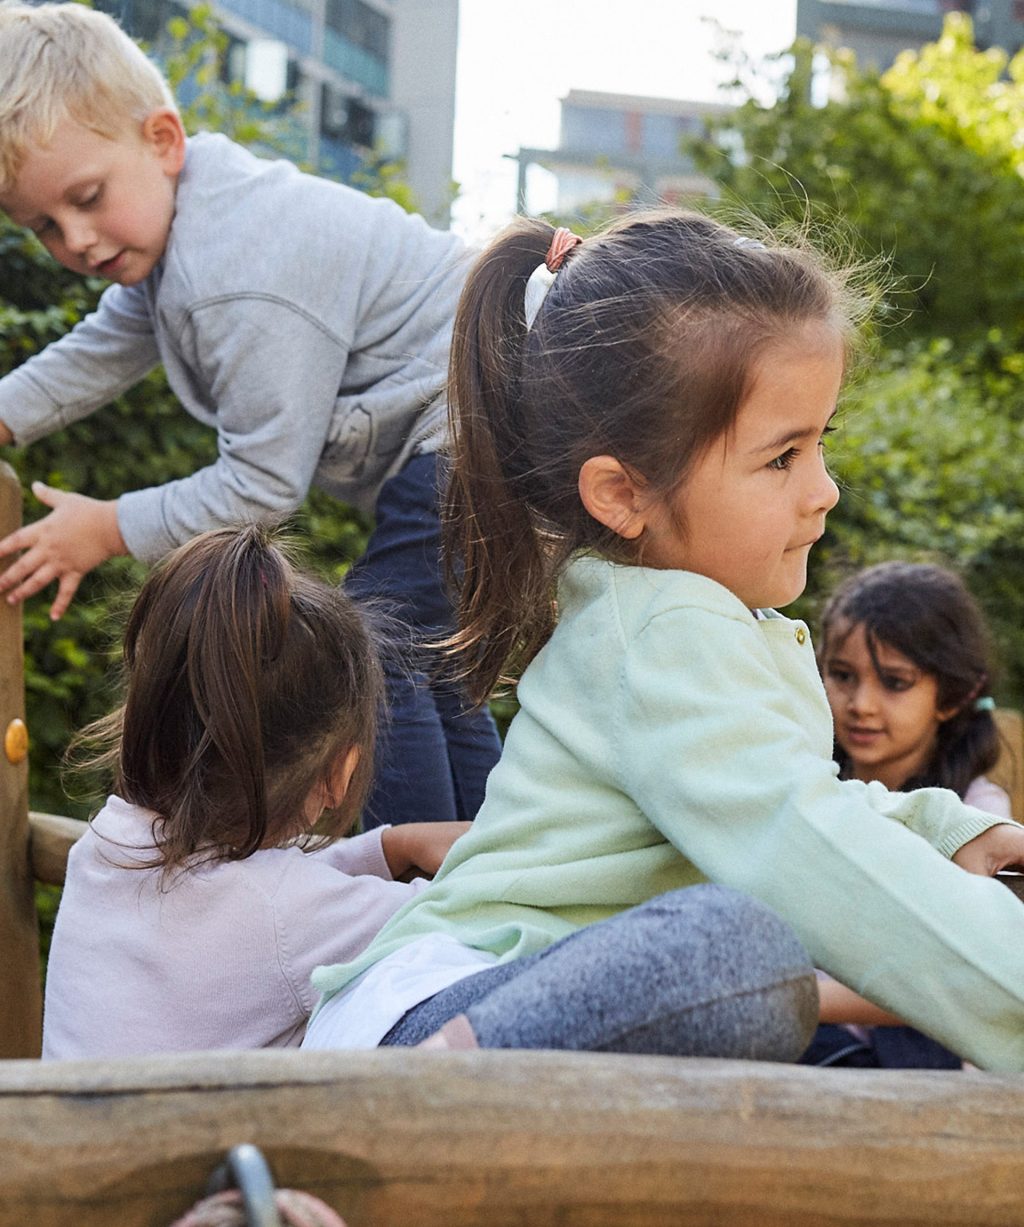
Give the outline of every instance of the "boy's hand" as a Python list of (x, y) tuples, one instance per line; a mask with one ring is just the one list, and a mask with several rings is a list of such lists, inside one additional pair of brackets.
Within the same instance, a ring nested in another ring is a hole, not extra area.
[(7, 593), (7, 602), (13, 604), (38, 592), (54, 579), (58, 579), (58, 591), (50, 611), (51, 619), (56, 620), (66, 611), (83, 576), (91, 569), (111, 556), (128, 553), (118, 527), (116, 500), (105, 501), (51, 488), (35, 481), (31, 488), (38, 499), (53, 510), (43, 518), (21, 528), (0, 541), (0, 557), (23, 551), (0, 576), (0, 593)]
[(432, 877), (438, 869), (454, 842), (469, 830), (472, 822), (445, 822), (410, 823), (386, 828), (382, 835), (382, 848), (393, 878), (406, 880), (416, 876)]
[(1001, 823), (988, 829), (961, 847), (952, 858), (955, 863), (969, 872), (986, 876), (992, 876), (1005, 869), (1024, 869), (1024, 827), (1015, 824)]

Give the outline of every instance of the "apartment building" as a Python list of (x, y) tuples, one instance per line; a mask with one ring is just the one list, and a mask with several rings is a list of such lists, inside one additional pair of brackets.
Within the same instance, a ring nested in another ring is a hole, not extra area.
[[(215, 15), (231, 39), (227, 71), (269, 101), (288, 92), (300, 102), (306, 160), (323, 171), (348, 179), (376, 160), (399, 161), (421, 212), (435, 225), (448, 225), (452, 175), (458, 0), (214, 0)], [(133, 36), (151, 41), (157, 50), (168, 19), (185, 6), (177, 0), (100, 0), (100, 6), (113, 13)]]
[(561, 102), (560, 140), (556, 149), (521, 148), (518, 153), (517, 211), (527, 213), (536, 211), (537, 202), (531, 199), (531, 169), (538, 166), (556, 179), (555, 212), (569, 214), (594, 203), (616, 201), (626, 204), (682, 203), (707, 194), (713, 186), (695, 167), (683, 150), (684, 138), (704, 132), (708, 118), (728, 113), (729, 108), (720, 104), (576, 90), (571, 90)]
[(972, 19), (978, 47), (1000, 46), (1013, 54), (1024, 42), (1024, 0), (797, 0), (797, 34), (831, 46), (851, 48), (860, 64), (881, 69), (888, 67), (901, 50), (917, 47), (938, 37), (946, 14), (955, 11), (967, 13)]

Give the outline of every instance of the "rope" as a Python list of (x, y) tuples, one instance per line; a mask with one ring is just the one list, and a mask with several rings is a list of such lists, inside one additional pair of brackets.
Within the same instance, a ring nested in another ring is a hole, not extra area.
[[(205, 1198), (174, 1223), (171, 1227), (248, 1227), (242, 1193), (236, 1189), (230, 1189)], [(344, 1221), (325, 1203), (309, 1194), (294, 1190), (277, 1190), (274, 1194), (274, 1203), (284, 1227), (346, 1227)]]

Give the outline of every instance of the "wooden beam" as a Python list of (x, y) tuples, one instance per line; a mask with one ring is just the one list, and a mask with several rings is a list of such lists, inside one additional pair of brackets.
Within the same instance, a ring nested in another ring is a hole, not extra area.
[(280, 1186), (306, 1189), (330, 1203), (355, 1227), (623, 1227), (810, 1227), (974, 1225), (1018, 1222), (1024, 1180), (1024, 1079), (968, 1072), (825, 1070), (757, 1063), (537, 1052), (428, 1053), (397, 1049), (347, 1053), (272, 1052), (196, 1054), (115, 1062), (0, 1062), (0, 1226), (150, 1227), (170, 1222), (201, 1196), (208, 1176), (230, 1146), (249, 1141), (264, 1150)]
[(33, 811), (29, 815), (30, 853), (31, 872), (37, 881), (52, 885), (64, 885), (68, 854), (71, 848), (87, 829), (88, 824), (80, 820)]
[[(41, 1001), (38, 934), (34, 900), (34, 886), (29, 864), (27, 757), (12, 762), (5, 751), (5, 736), (13, 720), (25, 721), (21, 608), (0, 600), (0, 933), (3, 942), (0, 963), (0, 1057), (25, 1057), (39, 1054), (41, 1038)], [(21, 487), (16, 475), (9, 465), (0, 461), (0, 537), (16, 529), (21, 523)]]

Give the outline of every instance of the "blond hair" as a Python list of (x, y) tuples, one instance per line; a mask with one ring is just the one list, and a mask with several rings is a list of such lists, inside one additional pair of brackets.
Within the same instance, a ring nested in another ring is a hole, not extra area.
[(0, 192), (12, 188), (29, 145), (47, 145), (59, 124), (67, 117), (111, 140), (121, 135), (132, 121), (142, 122), (155, 108), (174, 107), (173, 97), (160, 71), (111, 17), (76, 3), (47, 3), (35, 6), (15, 1), (0, 3)]

